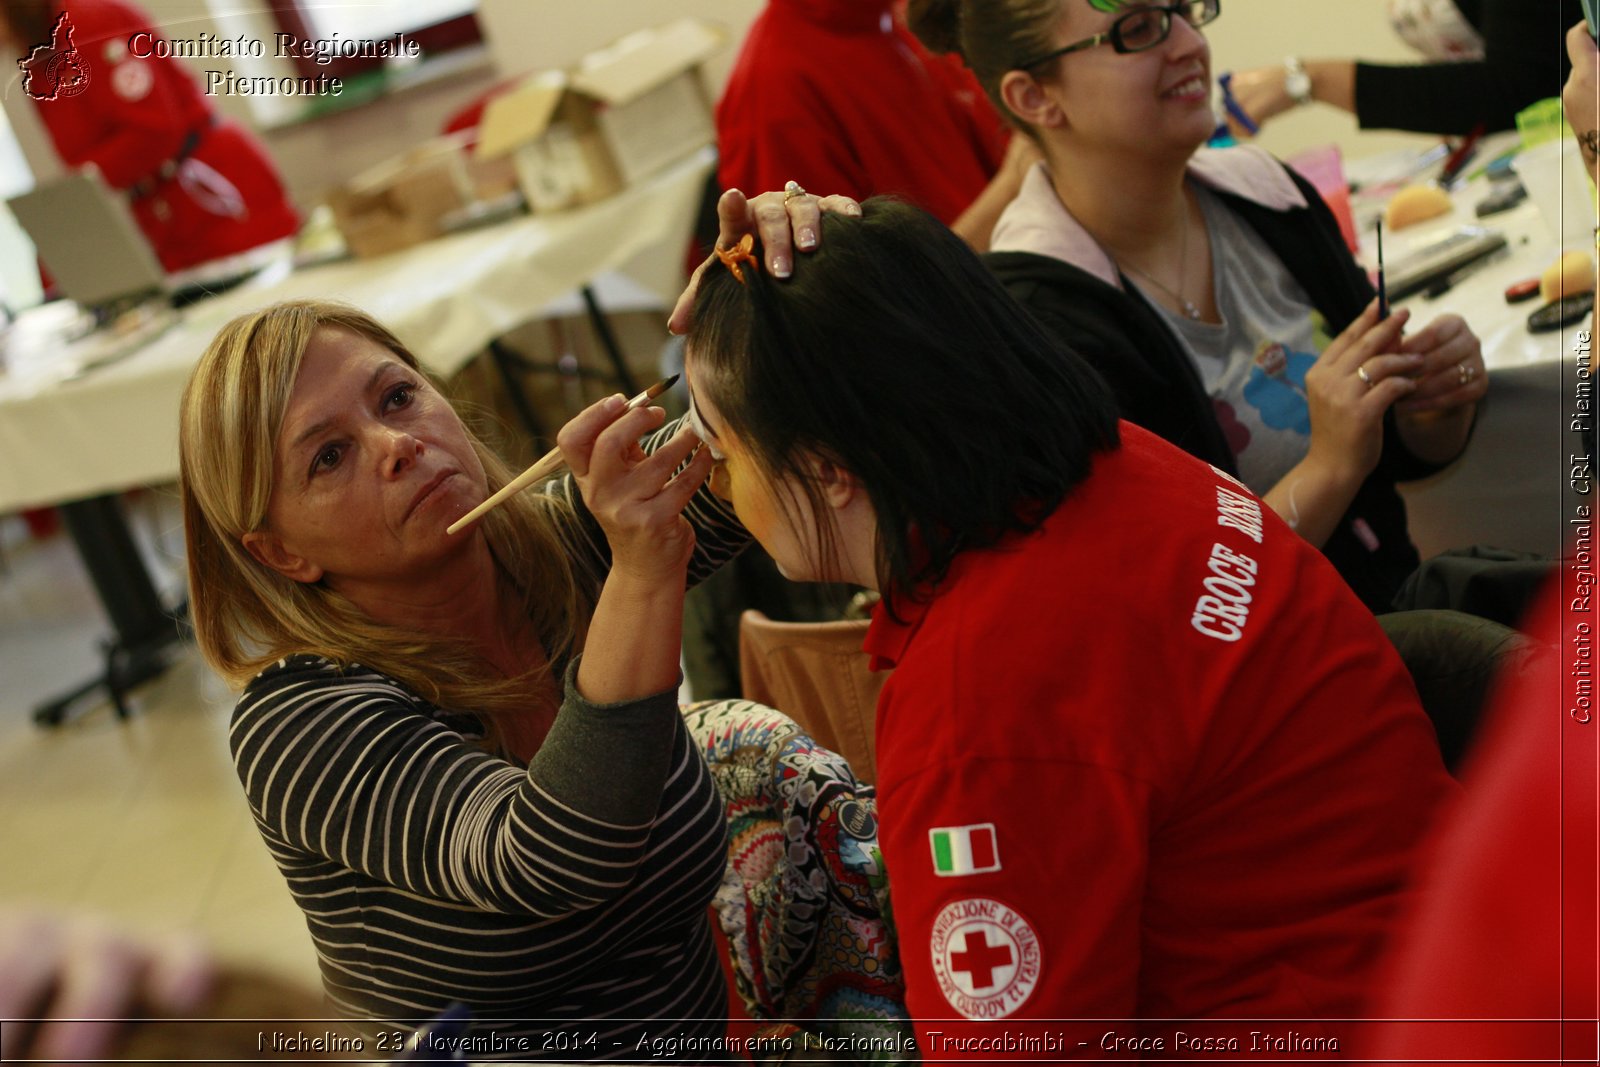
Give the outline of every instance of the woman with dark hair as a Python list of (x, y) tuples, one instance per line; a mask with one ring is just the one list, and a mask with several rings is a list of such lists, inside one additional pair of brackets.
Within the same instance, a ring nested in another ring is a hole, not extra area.
[(1310, 185), (1257, 147), (1204, 149), (1213, 127), (1209, 46), (1199, 28), (1220, 14), (1220, 0), (1196, 0), (1157, 6), (1114, 0), (912, 0), (911, 27), (936, 51), (958, 51), (999, 107), (1041, 146), (1043, 156), (995, 228), (989, 262), (1012, 294), (1108, 380), (1126, 417), (1242, 480), (1307, 541), (1320, 548), (1373, 611), (1389, 611), (1398, 587), (1420, 562), (1395, 483), (1434, 472), (1457, 457), (1466, 445), (1487, 378), (1478, 340), (1459, 316), (1446, 315), (1406, 337), (1406, 311), (1382, 319), (1365, 273), (1351, 257), (1330, 211)]
[[(865, 645), (878, 667), (893, 667), (877, 709), (879, 812), (911, 1009), (926, 1057), (959, 1055), (948, 1019), (1341, 1018), (1356, 1016), (1371, 986), (1373, 963), (1400, 906), (1402, 878), (1436, 806), (1453, 790), (1404, 669), (1375, 623), (1324, 560), (1235, 481), (1127, 422), (1118, 423), (1103, 383), (1023, 312), (960, 240), (924, 213), (896, 202), (868, 201), (861, 216), (823, 215), (821, 243), (780, 283), (735, 251), (701, 278), (686, 350), (692, 420), (716, 463), (710, 483), (792, 579), (854, 581), (884, 594)], [(1052, 1032), (1096, 1042), (1106, 1028), (1051, 1023)], [(1297, 1021), (1298, 1032), (1332, 1036), (1325, 1026)]]

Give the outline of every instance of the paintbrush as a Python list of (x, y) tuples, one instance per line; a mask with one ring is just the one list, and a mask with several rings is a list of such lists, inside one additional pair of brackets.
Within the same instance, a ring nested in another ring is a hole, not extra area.
[(1379, 316), (1381, 322), (1389, 316), (1389, 308), (1387, 299), (1383, 247), (1383, 223), (1381, 217), (1377, 222), (1376, 231), (1377, 253), (1377, 289)]
[[(560, 448), (551, 450), (510, 482), (462, 517), (447, 527), (447, 533), (454, 534), (483, 516), (519, 492), (559, 471), (564, 464), (564, 457)], [(646, 404), (663, 394), (677, 381), (679, 376), (675, 374), (654, 384), (628, 401), (625, 410), (633, 410)]]

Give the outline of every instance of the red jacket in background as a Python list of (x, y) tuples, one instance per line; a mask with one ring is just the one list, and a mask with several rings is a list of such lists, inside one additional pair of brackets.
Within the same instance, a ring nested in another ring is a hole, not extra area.
[(750, 194), (782, 188), (791, 179), (818, 195), (845, 194), (859, 199), (876, 194), (896, 194), (926, 209), (947, 224), (954, 221), (980, 193), (1000, 166), (1010, 135), (972, 75), (961, 65), (928, 54), (892, 13), (892, 0), (771, 0), (752, 24), (717, 108), (720, 185)]
[[(264, 147), (238, 124), (218, 118), (192, 74), (175, 59), (135, 55), (129, 46), (134, 34), (156, 33), (147, 14), (118, 0), (70, 0), (64, 5), (73, 26), (72, 42), (89, 74), (86, 87), (78, 95), (34, 102), (62, 160), (74, 168), (93, 163), (112, 187), (130, 191), (134, 216), (168, 272), (231, 255), (295, 233), (299, 221)], [(151, 50), (142, 39), (135, 48), (142, 54)]]
[(1585, 510), (1574, 545), (1541, 605), (1529, 614), (1529, 631), (1547, 650), (1499, 687), (1492, 714), (1463, 773), (1466, 795), (1445, 820), (1420, 872), (1416, 903), (1398, 938), (1388, 983), (1372, 1014), (1393, 1021), (1379, 1028), (1367, 1052), (1374, 1060), (1395, 1064), (1484, 1062), (1595, 1063), (1597, 1023), (1600, 1019), (1600, 853), (1600, 728), (1595, 715), (1595, 641), (1599, 624), (1591, 563), (1593, 516)]

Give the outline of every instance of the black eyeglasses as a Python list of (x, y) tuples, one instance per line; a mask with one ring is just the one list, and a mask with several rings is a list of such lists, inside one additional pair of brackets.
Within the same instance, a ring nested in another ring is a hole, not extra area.
[(1060, 48), (1018, 65), (1016, 69), (1027, 70), (1064, 55), (1110, 43), (1117, 53), (1126, 54), (1151, 49), (1163, 43), (1169, 37), (1173, 16), (1181, 17), (1192, 27), (1199, 28), (1215, 20), (1220, 13), (1220, 0), (1180, 0), (1167, 6), (1141, 6), (1119, 16), (1112, 24), (1108, 31)]

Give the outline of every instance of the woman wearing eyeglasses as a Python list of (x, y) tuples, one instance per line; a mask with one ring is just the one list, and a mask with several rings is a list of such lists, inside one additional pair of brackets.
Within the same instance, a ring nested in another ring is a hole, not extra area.
[(1013, 295), (1100, 371), (1113, 388), (1124, 416), (1239, 478), (1326, 556), (1370, 609), (1387, 610), (1395, 590), (1418, 563), (1395, 482), (1434, 472), (1463, 450), (1487, 382), (1478, 340), (1459, 316), (1444, 316), (1408, 336), (1405, 310), (1382, 319), (1366, 275), (1351, 257), (1330, 212), (1310, 185), (1258, 148), (1203, 149), (1214, 128), (1209, 47), (1199, 28), (1218, 16), (1221, 0), (1193, 0), (1160, 7), (1109, 0), (911, 0), (910, 24), (932, 49), (959, 52), (1006, 115), (1040, 143), (1044, 156), (996, 227), (989, 261)]

